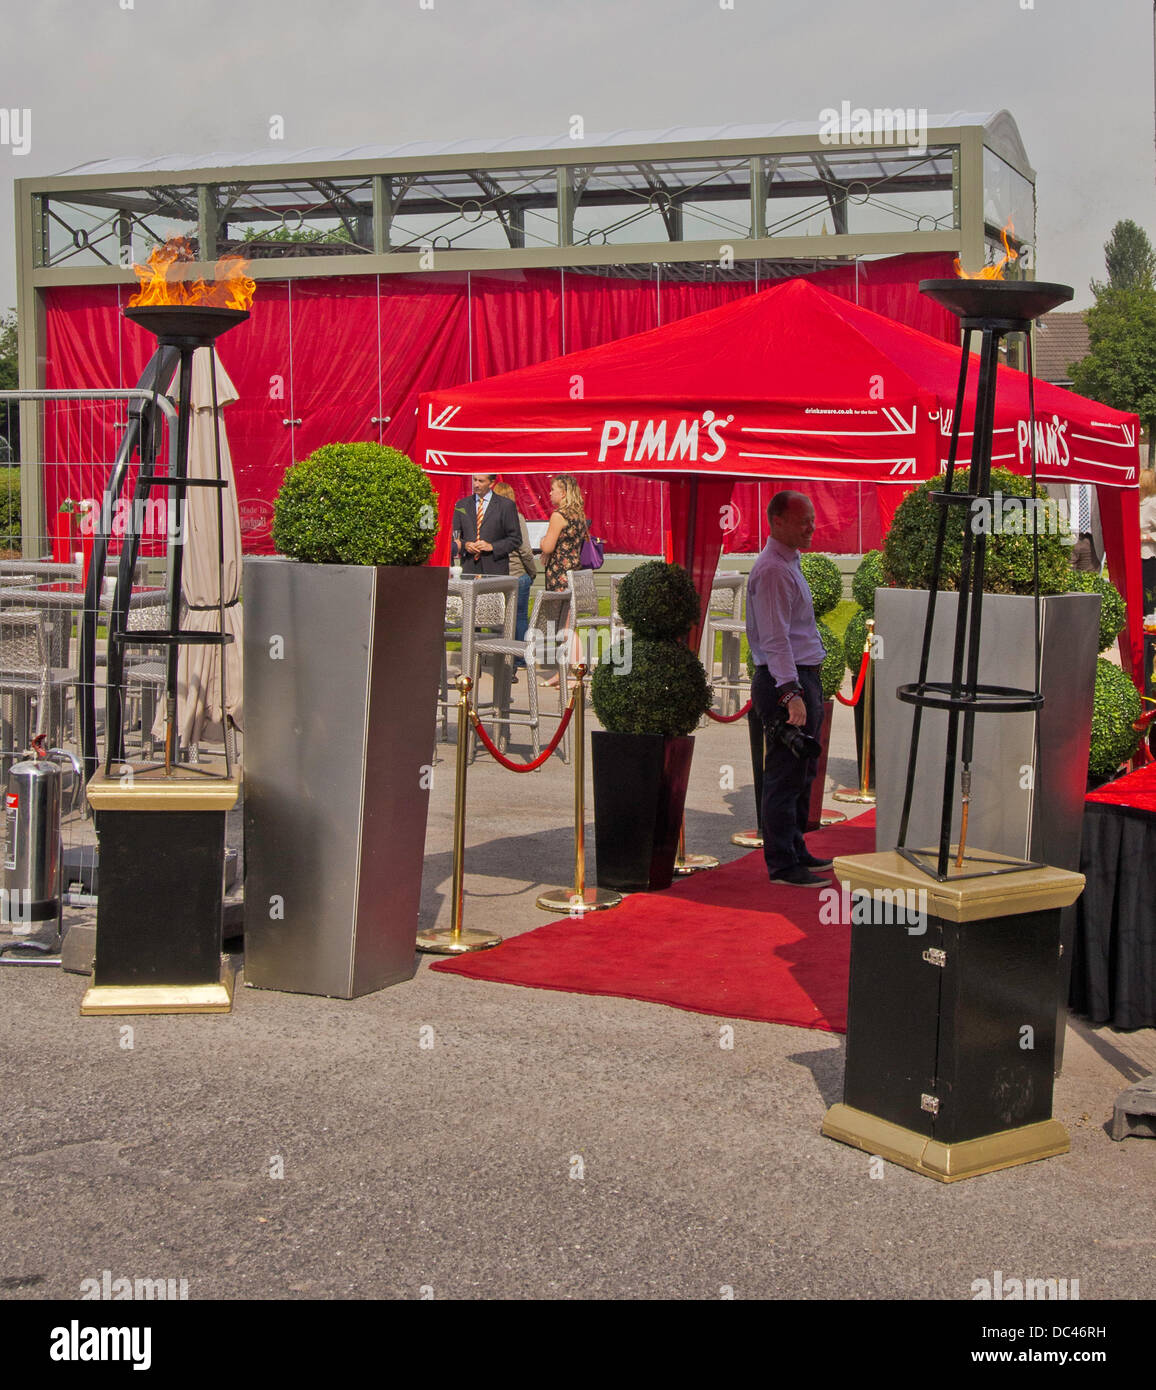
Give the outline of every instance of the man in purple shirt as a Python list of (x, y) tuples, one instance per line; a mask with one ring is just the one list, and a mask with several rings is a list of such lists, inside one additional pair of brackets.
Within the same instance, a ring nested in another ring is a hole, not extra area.
[(755, 668), (752, 690), (752, 713), (764, 723), (764, 761), (760, 815), (765, 858), (771, 882), (818, 888), (830, 882), (812, 871), (830, 867), (832, 861), (811, 856), (804, 841), (812, 784), (817, 771), (817, 759), (796, 756), (771, 729), (782, 720), (817, 739), (822, 727), (823, 706), (819, 674), (825, 652), (817, 629), (811, 592), (800, 567), (799, 550), (809, 548), (815, 525), (814, 506), (804, 494), (782, 490), (772, 498), (767, 510), (771, 536), (751, 570), (748, 586), (746, 629)]

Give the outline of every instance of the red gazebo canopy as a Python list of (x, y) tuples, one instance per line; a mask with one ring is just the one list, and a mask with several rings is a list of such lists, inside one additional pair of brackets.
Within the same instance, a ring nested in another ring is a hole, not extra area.
[[(480, 472), (641, 473), (670, 480), (673, 556), (690, 569), (699, 592), (705, 594), (721, 553), (727, 503), (735, 479), (770, 479), (806, 490), (806, 480), (874, 484), (884, 530), (901, 496), (945, 464), (958, 380), (960, 349), (796, 279), (755, 295), (654, 329), (465, 386), (422, 394), (416, 458), (434, 478)], [(1109, 570), (1129, 603), (1129, 641), (1120, 645), (1136, 672), (1143, 666), (1138, 510), (1139, 419), (1037, 380), (1035, 390), (1037, 476), (1043, 482), (1096, 484)], [(1026, 475), (1031, 472), (1027, 375), (1002, 366), (997, 387), (993, 463)], [(972, 375), (962, 423), (959, 462), (968, 462), (975, 379)], [(447, 511), (461, 491), (457, 482), (439, 488)]]

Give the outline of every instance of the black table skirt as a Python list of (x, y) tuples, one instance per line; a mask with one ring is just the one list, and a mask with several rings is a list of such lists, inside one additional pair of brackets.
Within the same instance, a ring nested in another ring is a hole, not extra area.
[(1085, 807), (1080, 868), (1087, 878), (1086, 888), (1078, 900), (1070, 996), (1070, 1006), (1097, 1024), (1108, 1023), (1123, 1030), (1156, 1026), (1156, 815), (1092, 802)]

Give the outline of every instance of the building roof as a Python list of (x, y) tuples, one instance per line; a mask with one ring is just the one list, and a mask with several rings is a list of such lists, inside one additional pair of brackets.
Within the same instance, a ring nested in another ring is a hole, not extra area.
[(1083, 359), (1089, 352), (1089, 336), (1084, 312), (1055, 312), (1043, 316), (1038, 322), (1034, 347), (1033, 365), (1036, 376), (1045, 381), (1060, 384), (1071, 383), (1070, 365)]
[[(567, 133), (547, 136), (439, 141), (413, 141), (396, 145), (365, 144), (341, 147), (310, 147), (291, 151), (273, 144), (249, 152), (215, 151), (192, 154), (169, 154), (151, 158), (119, 157), (100, 159), (59, 171), (59, 176), (85, 176), (230, 168), (261, 165), (332, 164), (348, 161), (381, 161), (477, 154), (519, 153), (552, 150), (659, 144), (725, 142), (811, 136), (818, 138), (821, 123), (784, 121), (765, 124), (732, 124), (709, 127), (678, 126), (659, 130), (621, 130), (585, 136), (579, 143)], [(982, 113), (958, 112), (926, 116), (927, 129), (983, 126), (989, 146), (1007, 157), (1015, 165), (1028, 166), (1028, 158), (1014, 120), (1008, 112)]]

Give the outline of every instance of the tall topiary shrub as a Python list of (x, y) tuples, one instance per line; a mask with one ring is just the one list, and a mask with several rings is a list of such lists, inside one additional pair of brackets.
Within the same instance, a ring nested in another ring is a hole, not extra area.
[(842, 599), (842, 575), (836, 563), (828, 556), (820, 554), (800, 553), (800, 562), (803, 574), (811, 591), (816, 617), (820, 618), (834, 609)]
[(872, 550), (865, 553), (852, 579), (852, 598), (868, 616), (874, 615), (875, 589), (888, 586), (885, 575), (883, 550)]
[(371, 443), (336, 443), (323, 446), (287, 471), (275, 502), (272, 540), (279, 553), (302, 561), (331, 564), (422, 565), (429, 559), (435, 544), (438, 513), (436, 499), (427, 475), (402, 452)]
[[(887, 584), (905, 588), (930, 589), (940, 508), (930, 494), (944, 490), (945, 474), (941, 474), (910, 491), (897, 508), (885, 541), (883, 567)], [(984, 592), (1005, 594), (1031, 594), (1033, 581), (1031, 518), (1027, 518), (1027, 533), (1005, 530), (1003, 513), (994, 514), (989, 520), (985, 560)], [(1044, 530), (1042, 519), (1039, 537), (1040, 593), (1066, 593), (1071, 572), (1070, 547), (1057, 528)], [(948, 519), (939, 586), (941, 590), (956, 590), (962, 561), (962, 510), (954, 509)], [(1030, 480), (1001, 468), (992, 468), (991, 489), (1006, 498), (1026, 498), (1032, 495)], [(963, 490), (968, 470), (956, 468), (954, 490)], [(1048, 500), (1042, 487), (1037, 487), (1035, 497)], [(1015, 521), (1016, 511), (1010, 509), (1009, 526)], [(991, 525), (995, 515), (1000, 516), (996, 526)]]
[(1135, 753), (1141, 737), (1132, 727), (1132, 722), (1140, 716), (1141, 700), (1133, 682), (1121, 669), (1103, 658), (1097, 658), (1089, 762), (1089, 776), (1097, 778), (1109, 777)]
[(654, 560), (638, 567), (623, 580), (618, 593), (618, 607), (623, 623), (631, 629), (629, 666), (604, 662), (595, 667), (591, 682), (591, 697), (595, 712), (606, 731), (680, 737), (690, 734), (711, 705), (712, 691), (701, 663), (683, 640), (699, 617), (699, 599), (689, 575), (684, 568)]
[(1098, 651), (1103, 652), (1109, 648), (1126, 625), (1127, 613), (1125, 600), (1111, 581), (1097, 574), (1072, 570), (1068, 578), (1068, 591), (1098, 593), (1101, 599), (1099, 639)]

